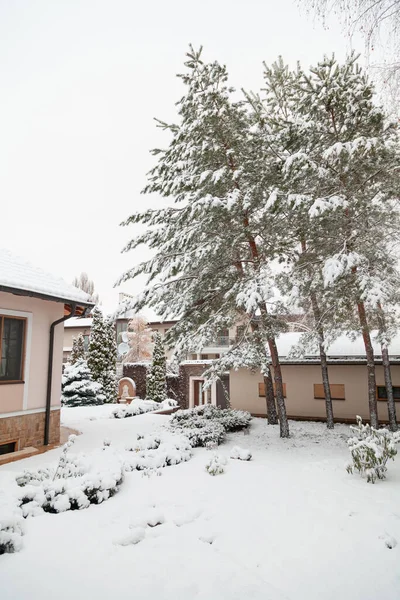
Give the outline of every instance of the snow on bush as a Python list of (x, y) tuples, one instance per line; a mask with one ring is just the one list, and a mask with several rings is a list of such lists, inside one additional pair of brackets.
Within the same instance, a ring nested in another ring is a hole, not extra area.
[(71, 436), (64, 447), (56, 469), (45, 469), (36, 471), (27, 471), (16, 477), (16, 482), (23, 490), (19, 497), (19, 503), (24, 517), (35, 516), (44, 512), (56, 513), (86, 508), (91, 504), (99, 504), (113, 496), (118, 491), (123, 479), (122, 461), (108, 445), (88, 455), (81, 454), (70, 457), (67, 453), (74, 441), (75, 436)]
[(205, 405), (192, 409), (184, 410), (180, 410), (175, 413), (171, 420), (170, 426), (174, 429), (180, 431), (190, 440), (193, 447), (202, 446), (209, 447), (224, 442), (226, 431), (238, 431), (249, 426), (251, 419), (251, 414), (245, 411), (226, 409), (221, 409), (211, 405)]
[(385, 479), (387, 470), (386, 464), (389, 459), (393, 460), (397, 453), (396, 443), (400, 442), (400, 432), (393, 433), (386, 429), (382, 429), (376, 430), (368, 424), (363, 424), (361, 416), (357, 416), (357, 426), (350, 426), (351, 431), (356, 435), (347, 441), (353, 461), (346, 466), (347, 472), (352, 474), (354, 471), (358, 471), (362, 477), (366, 476), (368, 482), (375, 483), (376, 479)]
[(157, 402), (150, 400), (143, 400), (136, 398), (128, 405), (118, 405), (112, 412), (110, 418), (124, 418), (129, 417), (136, 416), (157, 410), (167, 409), (177, 405), (176, 401), (172, 399), (168, 399), (163, 402)]
[(245, 461), (250, 461), (252, 458), (252, 453), (247, 449), (243, 449), (238, 446), (236, 446), (231, 450), (230, 457), (230, 458)]
[(22, 546), (22, 537), (24, 534), (24, 526), (22, 517), (15, 514), (15, 511), (7, 511), (4, 506), (0, 507), (1, 512), (0, 521), (0, 555), (7, 553), (13, 553), (19, 551)]
[(124, 463), (124, 468), (127, 472), (135, 470), (144, 471), (149, 474), (167, 466), (175, 465), (189, 460), (192, 455), (192, 447), (188, 439), (184, 436), (170, 435), (164, 435), (160, 437), (151, 435), (139, 436), (135, 444), (126, 448), (127, 451)]
[(226, 458), (221, 456), (216, 453), (215, 452), (206, 464), (205, 469), (210, 475), (215, 476), (219, 474), (223, 474), (225, 471), (225, 466), (227, 462)]

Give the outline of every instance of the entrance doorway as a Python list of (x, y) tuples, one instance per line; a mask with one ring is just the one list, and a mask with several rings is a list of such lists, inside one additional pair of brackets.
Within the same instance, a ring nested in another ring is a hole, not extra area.
[(190, 380), (189, 405), (190, 408), (207, 404), (211, 404), (216, 405), (216, 387), (214, 382), (210, 387), (204, 390), (204, 379), (200, 377), (191, 377)]

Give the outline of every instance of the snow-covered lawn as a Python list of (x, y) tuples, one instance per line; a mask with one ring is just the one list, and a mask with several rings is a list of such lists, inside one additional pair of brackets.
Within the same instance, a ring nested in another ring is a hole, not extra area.
[[(229, 434), (217, 453), (227, 458), (226, 473), (211, 478), (204, 468), (212, 453), (204, 448), (194, 449), (192, 460), (162, 470), (162, 475), (145, 477), (138, 471), (128, 472), (119, 494), (100, 505), (60, 514), (45, 514), (25, 520), (26, 531), (21, 552), (0, 556), (0, 600), (69, 600), (73, 599), (206, 600), (398, 600), (400, 596), (400, 459), (389, 464), (388, 479), (372, 485), (354, 475), (348, 475), (344, 468), (348, 453), (345, 441), (349, 431), (347, 426), (337, 426), (334, 432), (328, 432), (322, 424), (291, 422), (292, 438), (280, 440), (278, 427), (268, 426), (265, 420), (254, 419), (248, 432)], [(112, 407), (107, 406), (63, 409), (62, 420), (65, 425), (82, 432), (75, 442), (74, 452), (86, 452), (101, 446), (107, 437), (115, 449), (121, 451), (136, 440), (136, 434), (161, 432), (171, 417), (149, 414), (126, 419), (109, 419)], [(23, 470), (46, 466), (56, 462), (61, 452), (57, 449), (42, 455), (0, 467), (0, 500), (15, 487), (15, 474)], [(229, 459), (233, 446), (249, 449), (254, 457), (250, 462)], [(392, 550), (384, 543), (388, 538), (399, 542)], [(120, 545), (125, 541), (138, 541), (136, 544)]]

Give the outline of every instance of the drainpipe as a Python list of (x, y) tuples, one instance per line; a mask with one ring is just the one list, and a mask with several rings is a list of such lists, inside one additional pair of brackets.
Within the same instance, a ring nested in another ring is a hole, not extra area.
[(71, 313), (53, 322), (50, 327), (50, 341), (49, 345), (48, 368), (47, 386), (46, 401), (45, 422), (44, 437), (44, 444), (45, 446), (49, 444), (50, 421), (51, 407), (51, 393), (53, 369), (54, 337), (55, 327), (59, 324), (69, 319), (75, 315), (76, 303), (71, 303)]

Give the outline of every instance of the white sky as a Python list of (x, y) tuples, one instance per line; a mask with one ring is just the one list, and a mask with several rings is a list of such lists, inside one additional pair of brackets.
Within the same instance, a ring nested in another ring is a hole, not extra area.
[[(333, 51), (342, 59), (349, 46), (334, 17), (328, 30), (299, 9), (296, 0), (150, 0), (139, 2), (132, 0), (1, 0), (0, 5), (0, 244), (70, 281), (84, 269), (92, 278), (107, 310), (115, 309), (117, 293), (112, 287), (121, 273), (141, 260), (144, 251), (121, 255), (120, 250), (133, 233), (133, 229), (119, 228), (119, 223), (137, 209), (161, 204), (160, 199), (139, 195), (153, 161), (149, 150), (164, 143), (165, 135), (155, 127), (153, 117), (174, 121), (174, 103), (180, 98), (181, 88), (175, 74), (181, 71), (188, 44), (204, 45), (204, 58), (227, 63), (233, 86), (257, 90), (262, 82), (262, 61), (271, 62), (280, 54), (293, 65), (297, 59), (307, 66)], [(135, 293), (137, 283), (124, 284), (123, 291)]]

